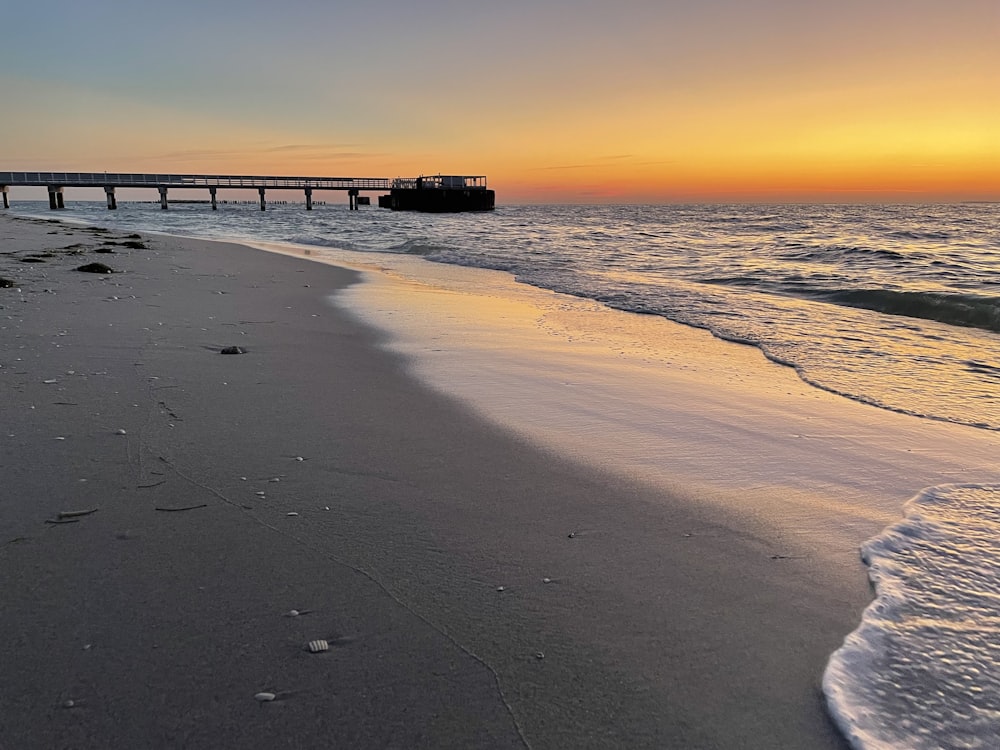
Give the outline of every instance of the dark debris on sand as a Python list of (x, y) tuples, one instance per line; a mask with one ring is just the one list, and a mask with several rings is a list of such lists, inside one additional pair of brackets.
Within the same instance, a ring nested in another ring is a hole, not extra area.
[(111, 274), (116, 272), (112, 268), (102, 263), (94, 262), (77, 267), (75, 270), (82, 272), (104, 274)]

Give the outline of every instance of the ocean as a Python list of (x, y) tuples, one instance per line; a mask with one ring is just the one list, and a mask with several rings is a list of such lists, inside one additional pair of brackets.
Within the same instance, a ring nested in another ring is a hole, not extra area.
[[(324, 248), (371, 258), (406, 255), (432, 262), (504, 271), (525, 284), (708, 330), (717, 337), (757, 347), (770, 360), (792, 368), (805, 383), (848, 399), (930, 422), (945, 422), (991, 432), (1000, 431), (1000, 204), (896, 205), (501, 206), (489, 214), (428, 215), (322, 205), (307, 213), (301, 205), (272, 205), (263, 213), (254, 206), (224, 204), (214, 213), (205, 205), (177, 204), (162, 212), (157, 204), (123, 203), (112, 213), (101, 203), (70, 202), (58, 217), (128, 231), (153, 231), (204, 238), (291, 245), (321, 254)], [(857, 748), (1000, 748), (1000, 485), (944, 483), (909, 501), (904, 519), (861, 547), (878, 595), (855, 632), (831, 658), (822, 684), (833, 717)], [(16, 203), (17, 212), (52, 217), (44, 203)]]

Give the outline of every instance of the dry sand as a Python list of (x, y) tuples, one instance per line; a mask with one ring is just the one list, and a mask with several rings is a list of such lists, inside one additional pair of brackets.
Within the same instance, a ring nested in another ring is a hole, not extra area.
[[(403, 359), (386, 351), (378, 333), (325, 304), (325, 296), (356, 281), (353, 272), (228, 244), (148, 236), (137, 250), (113, 244), (114, 254), (94, 254), (104, 241), (128, 242), (122, 235), (0, 215), (0, 275), (16, 283), (0, 291), (0, 392), (2, 396), (0, 522), (0, 663), (5, 683), (0, 699), (0, 748), (421, 748), (844, 748), (825, 713), (818, 685), (827, 657), (856, 625), (870, 595), (861, 566), (835, 576), (810, 559), (781, 559), (783, 539), (772, 527), (542, 451), (406, 375)], [(119, 272), (105, 276), (72, 270), (97, 260)], [(304, 644), (322, 637), (331, 650), (311, 655)], [(95, 511), (54, 525), (61, 511)], [(279, 698), (262, 704), (253, 697), (264, 690)], [(220, 355), (226, 346), (242, 346), (244, 355)], [(39, 264), (21, 261), (48, 252)]]

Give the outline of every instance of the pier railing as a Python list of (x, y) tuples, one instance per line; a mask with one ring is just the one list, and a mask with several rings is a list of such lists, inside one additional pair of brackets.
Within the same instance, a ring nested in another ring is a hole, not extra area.
[(102, 187), (136, 187), (159, 188), (214, 187), (266, 189), (369, 190), (390, 190), (391, 179), (385, 178), (251, 176), (243, 175), (192, 175), (141, 173), (83, 172), (0, 172), (0, 185), (15, 186)]

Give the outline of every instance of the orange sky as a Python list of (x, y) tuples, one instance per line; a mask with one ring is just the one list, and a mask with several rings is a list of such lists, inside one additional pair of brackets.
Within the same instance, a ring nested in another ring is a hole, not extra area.
[(6, 11), (0, 37), (6, 65), (1, 81), (0, 170), (149, 171), (391, 177), (424, 173), (487, 174), (500, 202), (837, 201), (1000, 199), (1000, 3), (990, 0), (805, 3), (782, 0), (679, 2), (642, 0), (479, 3), (387, 1), (362, 8), (293, 0), (283, 4), (175, 1), (162, 13), (152, 6), (97, 0), (85, 4), (58, 1)]

